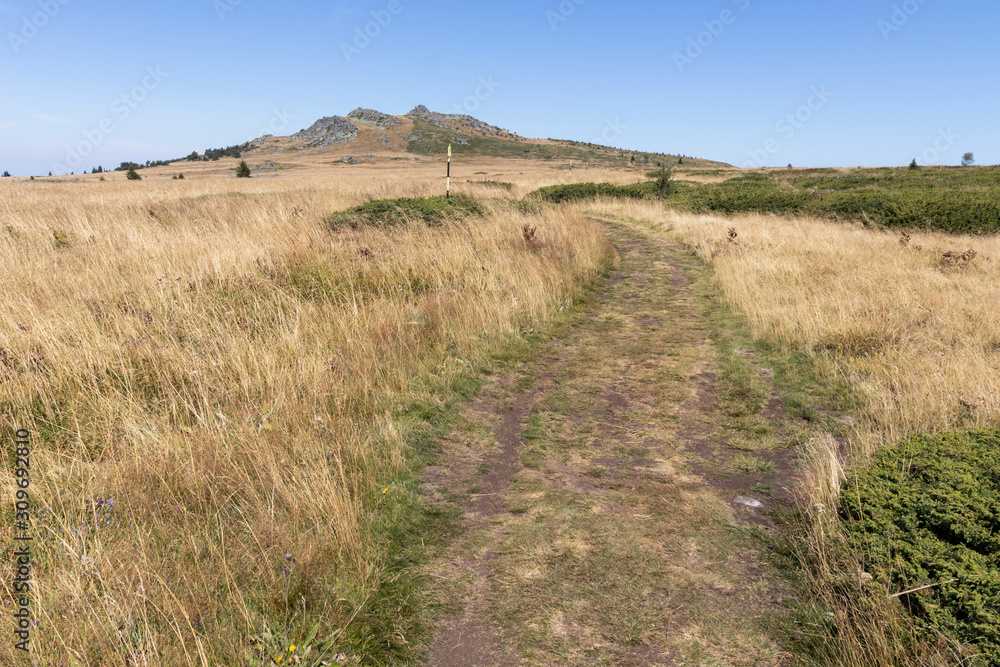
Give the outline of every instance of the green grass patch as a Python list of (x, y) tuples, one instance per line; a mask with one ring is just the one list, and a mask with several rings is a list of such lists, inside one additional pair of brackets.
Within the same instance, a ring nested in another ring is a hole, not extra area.
[(740, 472), (755, 473), (767, 473), (774, 472), (775, 468), (774, 464), (769, 461), (758, 457), (743, 455), (739, 455), (733, 459), (732, 464), (733, 468)]

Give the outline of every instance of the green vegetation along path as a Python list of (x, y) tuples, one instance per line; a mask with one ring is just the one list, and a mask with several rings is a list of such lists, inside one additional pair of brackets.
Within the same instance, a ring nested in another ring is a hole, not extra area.
[[(426, 470), (424, 488), (431, 498), (464, 498), (463, 532), (428, 572), (435, 593), (449, 611), (427, 656), (431, 667), (514, 665), (777, 665), (791, 662), (770, 631), (791, 597), (788, 585), (768, 566), (766, 533), (772, 529), (767, 512), (786, 497), (792, 452), (784, 447), (788, 417), (770, 382), (773, 372), (756, 364), (752, 351), (719, 351), (719, 324), (708, 305), (706, 268), (667, 236), (635, 224), (604, 220), (622, 261), (584, 314), (557, 332), (558, 338), (541, 345), (535, 359), (489, 384), (444, 445), (438, 464)], [(762, 502), (761, 508), (751, 508), (736, 498)]]

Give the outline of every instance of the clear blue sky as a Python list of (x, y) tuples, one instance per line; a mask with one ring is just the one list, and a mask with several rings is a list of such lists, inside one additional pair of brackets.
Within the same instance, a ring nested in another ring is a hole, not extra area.
[[(115, 0), (0, 0), (0, 168), (16, 175), (41, 174), (75, 162), (77, 173), (94, 165), (168, 158), (242, 142), (272, 127), (277, 135), (292, 133), (327, 115), (344, 115), (359, 105), (402, 115), (418, 103), (443, 112), (461, 108), (486, 121), (528, 136), (596, 141), (604, 137), (614, 146), (718, 159), (738, 165), (805, 166), (904, 165), (915, 157), (924, 164), (958, 164), (964, 151), (974, 151), (979, 164), (1000, 164), (1000, 135), (997, 131), (1000, 5), (994, 0), (844, 0), (837, 2), (738, 0), (643, 2), (629, 0), (508, 0), (501, 2), (374, 0), (264, 2), (260, 0), (174, 0), (156, 3)], [(355, 38), (367, 26), (371, 41)]]

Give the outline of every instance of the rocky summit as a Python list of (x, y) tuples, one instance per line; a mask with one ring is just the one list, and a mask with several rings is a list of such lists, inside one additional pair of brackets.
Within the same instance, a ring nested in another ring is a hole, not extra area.
[(358, 127), (345, 118), (338, 116), (321, 118), (309, 128), (291, 136), (293, 140), (301, 141), (310, 147), (325, 147), (335, 144), (353, 141), (358, 136)]
[(350, 113), (347, 118), (355, 122), (370, 125), (384, 129), (391, 126), (403, 124), (400, 120), (394, 116), (374, 110), (359, 107)]

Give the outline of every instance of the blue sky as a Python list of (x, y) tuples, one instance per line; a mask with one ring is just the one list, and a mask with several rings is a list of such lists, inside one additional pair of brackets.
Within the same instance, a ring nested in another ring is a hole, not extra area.
[(964, 151), (974, 151), (979, 164), (1000, 164), (1000, 135), (997, 131), (1000, 5), (994, 0), (844, 0), (834, 3), (749, 0), (650, 3), (631, 0), (509, 0), (493, 3), (415, 0), (348, 0), (343, 2), (234, 0), (176, 0), (162, 3), (68, 0), (0, 0), (0, 169), (21, 175), (116, 166), (123, 160), (165, 159), (242, 142), (266, 132), (290, 134), (327, 115), (344, 115), (360, 105), (402, 115), (418, 103), (445, 112), (460, 110), (527, 136), (600, 141), (627, 148), (685, 154), (749, 166), (834, 166), (926, 164), (958, 164)]

